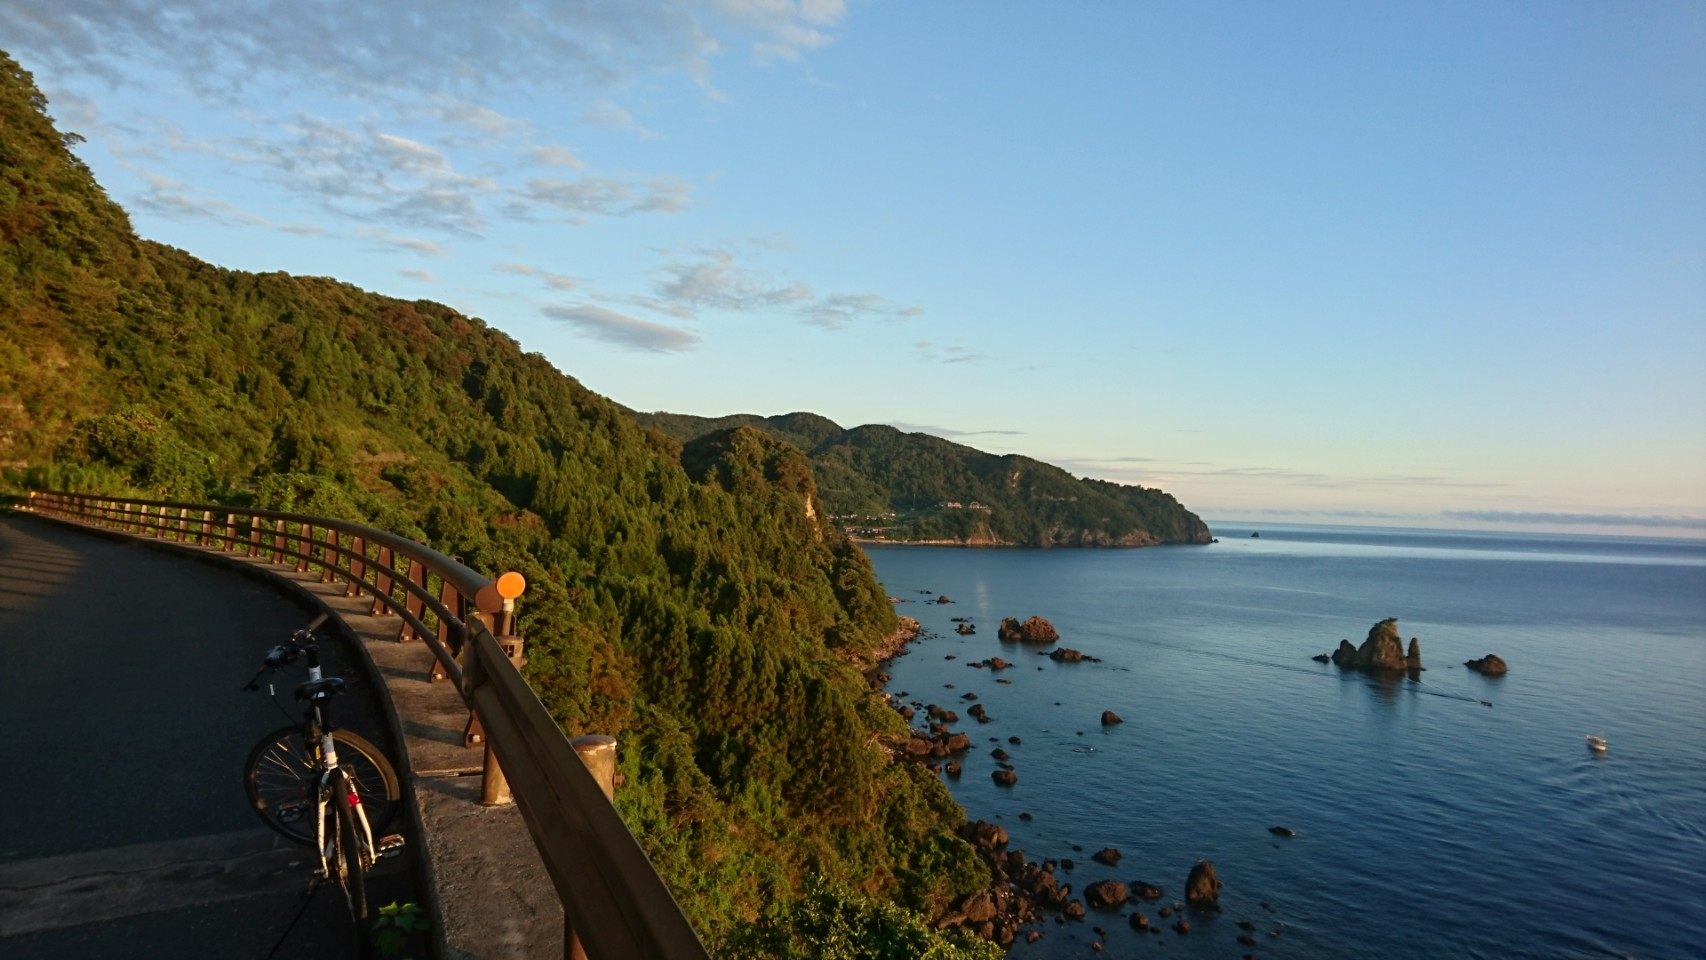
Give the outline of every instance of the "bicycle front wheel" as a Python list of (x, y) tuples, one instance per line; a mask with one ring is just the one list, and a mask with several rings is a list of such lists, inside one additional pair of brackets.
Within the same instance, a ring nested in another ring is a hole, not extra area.
[[(245, 788), (253, 809), (268, 826), (294, 842), (312, 846), (315, 841), (315, 812), (318, 799), (319, 743), (306, 744), (299, 725), (275, 730), (254, 747), (245, 766)], [(340, 768), (348, 773), (366, 810), (374, 836), (382, 835), (398, 812), (400, 792), (396, 772), (380, 750), (354, 732), (340, 729), (333, 732)]]

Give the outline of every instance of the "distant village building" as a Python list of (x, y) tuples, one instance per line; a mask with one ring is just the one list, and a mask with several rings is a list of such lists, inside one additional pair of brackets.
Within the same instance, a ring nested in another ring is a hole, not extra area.
[(944, 509), (962, 509), (962, 503), (955, 501), (948, 501), (943, 504)]

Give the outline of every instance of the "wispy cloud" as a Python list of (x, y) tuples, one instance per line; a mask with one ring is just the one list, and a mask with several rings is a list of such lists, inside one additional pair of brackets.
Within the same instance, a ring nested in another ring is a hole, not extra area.
[(914, 347), (922, 361), (945, 365), (970, 364), (980, 364), (987, 358), (982, 354), (974, 353), (968, 349), (957, 345), (937, 345), (927, 341), (914, 342)]
[(687, 351), (698, 345), (701, 338), (689, 331), (641, 319), (599, 306), (583, 304), (545, 307), (541, 311), (547, 317), (564, 323), (592, 337), (630, 349), (662, 353)]
[(425, 283), (432, 283), (435, 279), (434, 275), (428, 271), (424, 270), (423, 269), (404, 269), (399, 271), (400, 275), (412, 279)]
[(574, 152), (563, 146), (551, 145), (541, 145), (530, 148), (529, 155), (538, 163), (548, 166), (577, 170), (584, 168), (584, 162)]
[(1472, 511), (1445, 511), (1440, 516), (1453, 520), (1516, 524), (1559, 526), (1591, 526), (1655, 528), (1706, 530), (1706, 517), (1681, 515), (1593, 513), (1534, 511), (1476, 510)]
[(1024, 431), (1008, 429), (986, 429), (968, 430), (951, 428), (928, 424), (920, 424), (901, 421), (888, 421), (888, 425), (905, 432), (923, 433), (945, 438), (987, 436), (1017, 436), (1024, 435)]
[[(761, 59), (790, 59), (829, 42), (845, 12), (839, 0), (715, 0), (706, 4), (659, 0), (541, 5), (537, 0), (490, 0), (474, 6), (375, 0), (359, 4), (278, 5), (260, 0), (179, 0), (166, 16), (152, 3), (105, 0), (55, 0), (51, 3), (0, 4), (0, 31), (11, 50), (59, 69), (119, 79), (128, 60), (172, 73), (210, 99), (227, 98), (271, 77), (323, 76), (336, 90), (357, 91), (370, 102), (385, 97), (416, 104), (424, 94), (472, 98), (496, 86), (615, 92), (645, 73), (684, 72), (709, 86), (712, 57), (742, 47)], [(472, 112), (474, 122), (496, 122)]]
[(567, 291), (577, 289), (580, 284), (575, 278), (528, 265), (514, 262), (499, 262), (493, 266), (498, 271), (515, 275), (537, 278), (553, 289)]
[(618, 216), (652, 213), (676, 213), (686, 208), (691, 192), (690, 184), (680, 177), (656, 177), (643, 180), (604, 176), (587, 176), (571, 180), (556, 178), (535, 178), (528, 181), (515, 200), (505, 206), (505, 213), (520, 220), (537, 218), (541, 207), (566, 215), (570, 222), (583, 223), (589, 215)]
[(157, 174), (142, 173), (147, 189), (129, 199), (132, 209), (178, 220), (200, 220), (230, 225), (259, 226), (301, 236), (322, 234), (324, 230), (316, 225), (297, 223), (281, 224), (238, 207), (224, 200), (191, 191), (183, 183)]
[(656, 284), (657, 297), (663, 303), (686, 316), (700, 309), (751, 310), (801, 304), (814, 298), (811, 289), (802, 283), (778, 283), (755, 271), (739, 266), (732, 250), (706, 250), (698, 260), (678, 261), (665, 266)]
[(633, 298), (635, 303), (679, 317), (694, 317), (701, 309), (746, 312), (780, 310), (824, 329), (839, 329), (867, 319), (903, 319), (921, 315), (921, 308), (901, 305), (875, 293), (820, 293), (804, 282), (778, 279), (761, 270), (743, 264), (735, 251), (725, 247), (698, 248), (663, 265), (655, 279), (653, 295)]
[(284, 185), (314, 199), (331, 212), (357, 220), (473, 235), (478, 235), (487, 221), (479, 207), (479, 198), (498, 189), (489, 177), (465, 175), (455, 170), (443, 152), (427, 144), (366, 125), (350, 128), (319, 117), (301, 116), (286, 127), (282, 139), (247, 138), (242, 143), (249, 155), (272, 171)]
[(369, 227), (357, 227), (352, 235), (368, 241), (375, 247), (411, 253), (423, 257), (439, 258), (445, 256), (447, 252), (444, 246), (435, 242), (416, 237), (394, 235), (386, 231)]

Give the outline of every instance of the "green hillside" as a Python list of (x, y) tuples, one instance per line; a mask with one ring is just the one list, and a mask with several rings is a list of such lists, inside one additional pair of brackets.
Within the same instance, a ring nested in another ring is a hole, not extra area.
[(1047, 463), (1016, 455), (995, 456), (924, 433), (905, 433), (885, 425), (868, 425), (845, 430), (825, 418), (802, 412), (773, 417), (737, 415), (714, 419), (667, 413), (637, 414), (639, 421), (685, 441), (709, 432), (740, 427), (756, 428), (809, 454), (825, 508), (858, 536), (899, 541), (934, 541), (1031, 546), (1142, 546), (1163, 543), (1208, 543), (1211, 536), (1206, 524), (1161, 490), (1077, 478)]
[(29, 73), (0, 53), (0, 466), (13, 489), (26, 485), (250, 503), (358, 519), (426, 540), (485, 570), (521, 569), (531, 584), (521, 606), (530, 681), (567, 729), (620, 735), (625, 782), (617, 804), (707, 941), (717, 948), (761, 917), (783, 930), (804, 903), (821, 915), (825, 889), (880, 937), (937, 943), (917, 918), (864, 899), (873, 896), (933, 916), (955, 896), (988, 882), (987, 871), (952, 830), (964, 815), (934, 776), (919, 766), (893, 764), (879, 745), (906, 727), (869, 689), (853, 664), (895, 627), (895, 617), (862, 552), (826, 520), (808, 461), (793, 448), (750, 429), (727, 430), (684, 444), (638, 426), (622, 407), (588, 390), (500, 332), (437, 303), (398, 301), (328, 279), (222, 270), (179, 250), (142, 240), (53, 126)]

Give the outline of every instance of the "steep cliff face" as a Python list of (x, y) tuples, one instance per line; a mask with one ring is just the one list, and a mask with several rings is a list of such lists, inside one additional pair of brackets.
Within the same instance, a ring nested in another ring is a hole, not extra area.
[(768, 418), (746, 415), (707, 419), (677, 414), (638, 414), (641, 423), (683, 440), (736, 426), (760, 430), (807, 453), (818, 481), (825, 508), (857, 536), (873, 540), (964, 544), (970, 546), (1119, 547), (1209, 543), (1212, 537), (1205, 522), (1160, 490), (1073, 477), (1057, 467), (1019, 455), (996, 456), (923, 433), (905, 433), (883, 424), (844, 429), (822, 417), (801, 412)]
[(906, 730), (851, 667), (893, 632), (897, 621), (865, 557), (824, 514), (808, 460), (795, 449), (749, 430), (683, 444), (638, 426), (625, 411), (482, 322), (439, 304), (382, 297), (330, 279), (228, 271), (138, 237), (53, 126), (28, 73), (0, 53), (0, 455), (10, 483), (248, 502), (367, 521), (450, 549), (481, 569), (519, 568), (530, 582), (521, 610), (529, 648), (528, 679), (567, 729), (619, 734), (626, 782), (617, 803), (702, 934), (714, 943), (743, 922), (798, 898), (809, 875), (930, 912), (988, 879), (969, 847), (952, 832), (962, 815), (939, 781), (892, 764), (877, 744)]

